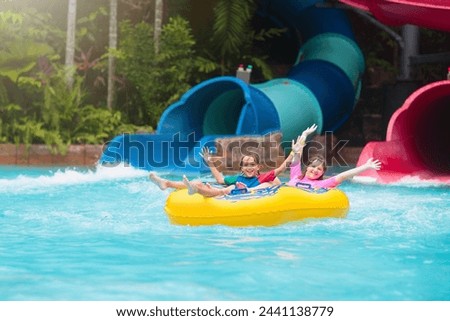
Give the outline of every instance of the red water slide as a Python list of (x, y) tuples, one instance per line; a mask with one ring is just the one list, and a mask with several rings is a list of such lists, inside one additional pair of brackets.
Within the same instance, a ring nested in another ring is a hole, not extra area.
[(362, 10), (371, 12), (376, 19), (385, 24), (390, 25), (396, 25), (411, 24), (423, 27), (446, 31), (450, 31), (450, 0), (340, 0), (341, 2)]
[[(450, 81), (439, 81), (425, 86), (414, 92), (392, 116), (389, 123), (385, 142), (370, 142), (364, 148), (359, 158), (357, 166), (364, 163), (371, 157), (379, 159), (383, 164), (381, 172), (367, 171), (361, 175), (375, 178), (378, 183), (391, 183), (401, 180), (406, 177), (417, 177), (424, 180), (430, 180), (450, 184)], [(341, 2), (370, 13), (381, 22), (388, 25), (414, 24), (423, 27), (441, 30), (450, 32), (450, 0), (341, 0)]]
[(367, 171), (361, 175), (374, 177), (379, 183), (390, 183), (398, 181), (407, 176), (411, 176), (426, 180), (438, 181), (443, 183), (450, 184), (450, 81), (440, 81), (425, 86), (416, 91), (405, 101), (404, 105), (395, 112), (391, 118), (389, 123), (385, 142), (370, 142), (364, 148), (359, 158), (357, 166), (361, 165), (371, 157), (378, 159), (382, 162), (382, 171)]

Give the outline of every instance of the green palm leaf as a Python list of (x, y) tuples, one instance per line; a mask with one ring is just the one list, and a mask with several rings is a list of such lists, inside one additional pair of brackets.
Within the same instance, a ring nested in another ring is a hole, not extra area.
[(242, 46), (245, 41), (245, 36), (249, 30), (249, 22), (252, 16), (254, 8), (252, 0), (219, 0), (214, 10), (215, 18), (213, 29), (213, 42), (218, 49), (221, 56), (223, 57), (227, 55), (239, 55)]

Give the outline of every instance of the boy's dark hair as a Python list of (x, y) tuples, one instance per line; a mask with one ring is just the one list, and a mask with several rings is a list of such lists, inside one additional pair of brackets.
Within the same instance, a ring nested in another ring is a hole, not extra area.
[[(252, 157), (257, 165), (260, 165), (260, 159), (259, 155), (255, 153), (250, 153), (252, 154), (243, 154), (240, 160), (239, 166), (241, 171), (242, 171), (243, 163), (243, 159), (246, 157)], [(260, 175), (259, 169), (257, 172), (257, 175)]]
[(240, 158), (239, 166), (242, 167), (243, 165), (243, 159), (246, 157), (252, 157), (255, 161), (255, 162), (258, 166), (260, 163), (260, 159), (259, 155), (255, 153), (250, 153), (252, 154), (246, 154), (242, 155), (241, 160)]

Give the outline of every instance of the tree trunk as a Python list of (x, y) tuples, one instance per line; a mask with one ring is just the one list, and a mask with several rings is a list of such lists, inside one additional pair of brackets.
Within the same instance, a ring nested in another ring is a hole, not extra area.
[(117, 50), (117, 12), (118, 0), (110, 0), (110, 9), (109, 32), (109, 45), (108, 68), (108, 78), (107, 101), (107, 106), (111, 111), (114, 103), (114, 86), (115, 64), (115, 58), (111, 51)]
[(66, 52), (65, 59), (66, 75), (68, 87), (72, 87), (73, 83), (74, 64), (75, 46), (76, 19), (77, 4), (77, 0), (69, 0), (68, 6), (67, 27)]
[(160, 38), (162, 27), (163, 7), (163, 0), (155, 0), (155, 10), (154, 31), (154, 35), (155, 53), (159, 53)]

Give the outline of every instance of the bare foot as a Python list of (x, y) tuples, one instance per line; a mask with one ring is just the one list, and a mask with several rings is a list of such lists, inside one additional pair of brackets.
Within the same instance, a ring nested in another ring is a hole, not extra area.
[(188, 194), (191, 195), (193, 194), (198, 193), (198, 189), (196, 185), (191, 183), (185, 175), (183, 175), (183, 182), (186, 186), (188, 190)]
[(154, 173), (150, 173), (149, 175), (149, 179), (155, 184), (162, 190), (164, 190), (168, 188), (168, 181), (162, 178), (161, 178)]
[(223, 189), (223, 195), (227, 195), (231, 193), (232, 190), (236, 188), (235, 185), (231, 185)]

